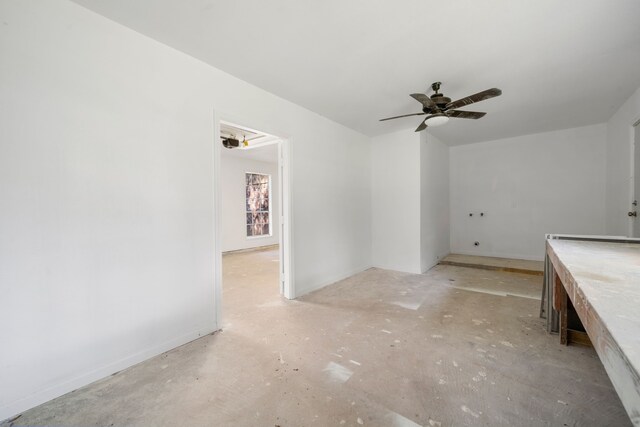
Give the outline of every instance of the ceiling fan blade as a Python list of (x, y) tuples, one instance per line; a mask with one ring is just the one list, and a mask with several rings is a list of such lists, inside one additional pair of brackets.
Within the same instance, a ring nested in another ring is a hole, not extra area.
[(419, 102), (425, 107), (432, 110), (437, 110), (438, 108), (434, 101), (428, 96), (425, 94), (417, 93), (413, 93), (415, 94), (410, 94), (411, 97), (415, 99)]
[(423, 130), (428, 127), (427, 126), (426, 121), (428, 119), (424, 118), (426, 119), (416, 128), (415, 132), (419, 132)]
[(486, 113), (484, 112), (463, 111), (459, 110), (448, 110), (446, 113), (449, 117), (469, 119), (478, 119), (486, 115)]
[(378, 121), (384, 121), (389, 120), (406, 117), (412, 116), (423, 115), (427, 113), (422, 112), (420, 113), (416, 113), (403, 115), (397, 116), (381, 119)]
[(465, 106), (477, 102), (492, 98), (498, 96), (502, 94), (501, 90), (496, 88), (492, 88), (469, 96), (452, 102), (446, 105), (446, 109), (453, 109)]

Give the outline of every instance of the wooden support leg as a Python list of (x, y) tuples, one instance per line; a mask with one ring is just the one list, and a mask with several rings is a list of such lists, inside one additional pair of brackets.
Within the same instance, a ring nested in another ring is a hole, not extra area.
[(554, 273), (554, 308), (560, 313), (559, 326), (560, 343), (564, 345), (568, 345), (568, 331), (567, 333), (568, 321), (567, 311), (568, 305), (568, 296), (563, 284), (558, 275)]

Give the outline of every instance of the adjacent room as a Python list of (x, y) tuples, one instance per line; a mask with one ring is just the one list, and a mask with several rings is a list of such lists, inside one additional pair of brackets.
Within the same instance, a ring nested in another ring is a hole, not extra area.
[(640, 25), (638, 0), (440, 1), (143, 0), (0, 0), (0, 422), (0, 426), (496, 426), (640, 426)]
[(255, 318), (256, 308), (279, 300), (286, 291), (280, 254), (285, 251), (280, 238), (282, 234), (280, 216), (282, 201), (282, 184), (280, 180), (280, 167), (281, 140), (276, 137), (243, 127), (222, 122), (220, 126), (220, 136), (222, 143), (220, 170), (220, 187), (221, 201), (220, 205), (222, 265), (222, 298), (223, 328), (227, 329), (242, 318)]

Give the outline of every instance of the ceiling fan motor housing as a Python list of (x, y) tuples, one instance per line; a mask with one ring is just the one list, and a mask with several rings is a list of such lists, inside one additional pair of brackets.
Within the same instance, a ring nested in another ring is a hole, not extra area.
[[(441, 95), (443, 94), (434, 94), (430, 96), (430, 97), (436, 105), (437, 105), (439, 109), (443, 110), (446, 106), (447, 104), (451, 102), (451, 98)], [(427, 113), (431, 111), (433, 111), (427, 107), (423, 107), (423, 112)]]

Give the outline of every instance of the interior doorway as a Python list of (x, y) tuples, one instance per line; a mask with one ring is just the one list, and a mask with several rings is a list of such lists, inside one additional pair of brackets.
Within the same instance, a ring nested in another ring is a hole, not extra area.
[(288, 139), (224, 120), (216, 122), (216, 140), (214, 152), (214, 184), (216, 292), (216, 321), (218, 330), (243, 316), (249, 315), (256, 307), (276, 303), (283, 298), (294, 299), (294, 294), (290, 279), (290, 202)]
[(633, 171), (631, 206), (629, 213), (630, 220), (631, 236), (636, 238), (640, 238), (640, 218), (639, 220), (640, 213), (639, 209), (640, 199), (640, 119), (634, 125), (633, 129), (634, 133), (633, 150)]

